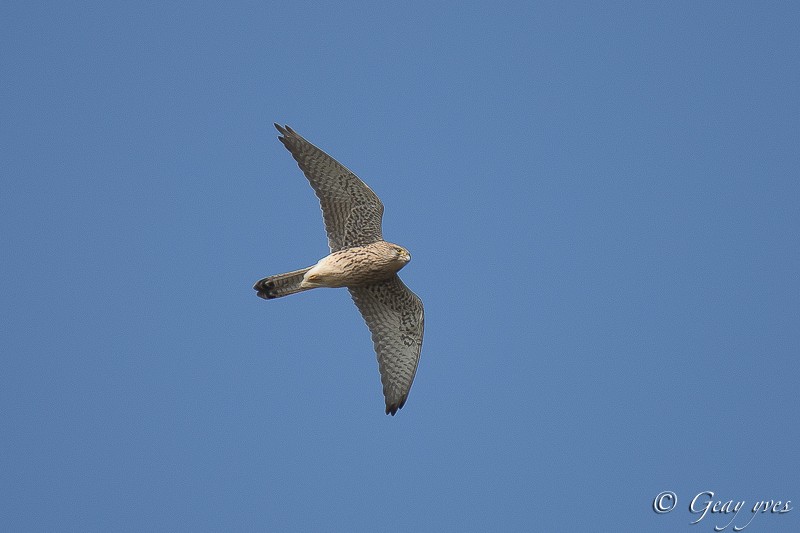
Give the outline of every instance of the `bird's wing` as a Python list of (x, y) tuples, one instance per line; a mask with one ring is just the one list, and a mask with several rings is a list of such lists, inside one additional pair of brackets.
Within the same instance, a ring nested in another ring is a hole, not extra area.
[(384, 207), (376, 194), (352, 172), (287, 126), (274, 125), (281, 134), (278, 138), (291, 153), (313, 188), (320, 202), (331, 252), (355, 246), (363, 245), (382, 240), (381, 224)]
[(372, 338), (377, 355), (386, 405), (386, 413), (394, 415), (405, 403), (417, 369), (423, 337), (424, 323), (424, 311), (422, 301), (395, 275), (390, 279), (371, 285), (349, 288), (353, 300), (360, 311), (372, 334)]

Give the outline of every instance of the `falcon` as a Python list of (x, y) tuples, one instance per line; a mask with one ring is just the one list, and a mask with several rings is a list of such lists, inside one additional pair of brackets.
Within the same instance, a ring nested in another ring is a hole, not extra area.
[(287, 126), (274, 125), (281, 134), (278, 138), (293, 156), (319, 199), (331, 253), (310, 267), (264, 278), (254, 284), (258, 296), (265, 299), (273, 299), (320, 287), (338, 288), (346, 287), (370, 330), (379, 366), (387, 414), (395, 415), (405, 404), (417, 369), (423, 339), (424, 313), (422, 302), (401, 280), (397, 274), (411, 259), (410, 253), (403, 247), (383, 240), (381, 226), (384, 207), (377, 195), (351, 171)]

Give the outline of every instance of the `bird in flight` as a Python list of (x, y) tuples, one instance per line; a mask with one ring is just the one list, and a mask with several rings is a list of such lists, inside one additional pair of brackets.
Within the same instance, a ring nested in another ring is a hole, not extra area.
[(255, 283), (254, 288), (260, 298), (273, 299), (319, 287), (346, 287), (370, 330), (379, 365), (387, 414), (394, 415), (405, 404), (417, 369), (423, 337), (424, 313), (422, 302), (400, 279), (396, 273), (410, 261), (411, 256), (405, 248), (383, 240), (381, 226), (384, 207), (377, 195), (352, 172), (287, 126), (274, 125), (281, 134), (278, 138), (293, 156), (319, 199), (331, 253), (310, 267), (264, 278)]

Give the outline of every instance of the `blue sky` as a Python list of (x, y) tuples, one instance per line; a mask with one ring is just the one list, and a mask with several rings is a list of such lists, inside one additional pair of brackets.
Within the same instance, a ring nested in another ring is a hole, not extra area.
[[(797, 458), (800, 362), (800, 64), (797, 2), (596, 3), (592, 2), (449, 3), (251, 2), (206, 3), (24, 2), (0, 7), (0, 164), (0, 290), (0, 521), (11, 531), (712, 531), (732, 517), (708, 515), (696, 526), (688, 502), (704, 490), (723, 501), (791, 500), (800, 504), (800, 466)], [(407, 405), (394, 418), (384, 415), (379, 376), (368, 332), (345, 290), (319, 290), (265, 302), (250, 289), (255, 279), (312, 264), (328, 252), (317, 200), (288, 152), (278, 143), (272, 122), (287, 123), (360, 175), (384, 200), (384, 237), (410, 249), (414, 259), (400, 274), (426, 304), (426, 334), (420, 366)], [(787, 513), (756, 515), (746, 531), (798, 531), (800, 508)], [(652, 500), (667, 489), (679, 497), (675, 511), (656, 515)], [(743, 525), (753, 514), (743, 509), (733, 525)]]

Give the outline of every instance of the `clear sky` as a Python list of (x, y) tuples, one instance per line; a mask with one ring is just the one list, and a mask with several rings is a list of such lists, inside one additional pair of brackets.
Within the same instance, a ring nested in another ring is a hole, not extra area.
[[(745, 531), (800, 531), (800, 394), (800, 5), (796, 2), (282, 2), (4, 2), (0, 12), (0, 298), (0, 522), (6, 531), (453, 531), (711, 531), (733, 517), (692, 514), (689, 501), (704, 491), (747, 504), (727, 531), (754, 518)], [(345, 290), (316, 290), (273, 302), (258, 299), (250, 286), (260, 277), (310, 265), (328, 252), (317, 200), (271, 124), (285, 122), (357, 173), (385, 202), (384, 237), (410, 249), (414, 259), (400, 274), (426, 305), (425, 344), (408, 404), (393, 418), (385, 415), (377, 366), (368, 331)], [(750, 507), (762, 500), (792, 500), (789, 513), (751, 514)], [(676, 510), (654, 513), (655, 495), (670, 490), (678, 496)]]

